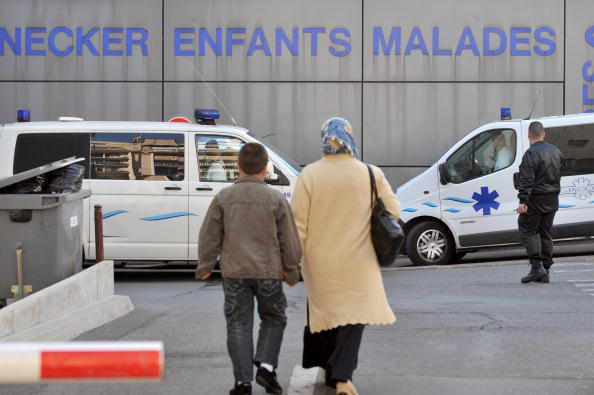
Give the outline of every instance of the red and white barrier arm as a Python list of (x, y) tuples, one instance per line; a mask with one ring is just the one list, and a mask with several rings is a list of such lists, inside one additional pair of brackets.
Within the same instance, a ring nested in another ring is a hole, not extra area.
[(157, 381), (163, 379), (164, 365), (164, 351), (162, 342), (79, 342), (57, 343), (0, 343), (0, 383), (9, 383), (47, 381), (88, 381), (123, 380), (142, 380)]

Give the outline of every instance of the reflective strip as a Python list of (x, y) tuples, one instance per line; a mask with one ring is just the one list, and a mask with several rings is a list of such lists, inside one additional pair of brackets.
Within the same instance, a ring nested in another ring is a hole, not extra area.
[(105, 379), (109, 378), (116, 379), (137, 379), (141, 378), (150, 379), (160, 379), (162, 374), (160, 353), (156, 351), (41, 351), (41, 380), (54, 379)]
[(25, 351), (13, 349), (13, 350), (8, 349), (0, 351), (0, 383), (12, 383), (35, 382), (40, 380), (40, 353), (36, 350), (25, 350)]

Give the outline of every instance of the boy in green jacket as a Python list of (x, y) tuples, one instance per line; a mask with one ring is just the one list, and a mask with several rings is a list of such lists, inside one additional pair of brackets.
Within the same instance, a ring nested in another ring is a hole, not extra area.
[[(198, 247), (199, 264), (196, 270), (196, 278), (204, 280), (209, 277), (219, 258), (225, 297), (224, 312), (227, 324), (227, 348), (233, 364), (235, 384), (229, 395), (251, 394), (251, 382), (253, 378), (253, 363), (257, 366), (256, 382), (264, 387), (267, 393), (282, 394), (282, 389), (277, 380), (276, 369), (286, 321), (285, 311), (287, 304), (282, 287), (282, 279), (292, 286), (299, 280), (299, 264), (301, 257), (301, 249), (291, 209), (286, 199), (276, 190), (268, 186), (264, 181), (268, 159), (267, 151), (261, 144), (247, 143), (240, 149), (238, 164), (240, 178), (231, 186), (220, 191), (213, 199), (200, 229)], [(254, 314), (254, 297), (258, 303), (258, 311), (261, 321), (255, 356), (252, 335)]]

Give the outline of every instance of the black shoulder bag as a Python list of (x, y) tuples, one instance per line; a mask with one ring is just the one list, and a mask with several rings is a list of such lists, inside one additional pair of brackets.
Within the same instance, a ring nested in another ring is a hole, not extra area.
[(371, 222), (371, 236), (376, 255), (380, 266), (386, 267), (391, 265), (394, 261), (399, 253), (405, 238), (404, 232), (398, 223), (386, 209), (381, 198), (378, 197), (377, 189), (375, 179), (371, 167), (366, 165), (369, 172), (371, 184), (371, 205), (372, 209)]

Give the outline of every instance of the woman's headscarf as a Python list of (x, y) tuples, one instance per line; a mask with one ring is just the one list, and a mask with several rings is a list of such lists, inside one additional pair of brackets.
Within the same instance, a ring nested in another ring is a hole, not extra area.
[(323, 155), (329, 155), (347, 153), (359, 159), (359, 152), (352, 134), (353, 133), (351, 124), (345, 119), (338, 117), (332, 117), (323, 123), (321, 130), (322, 145)]

